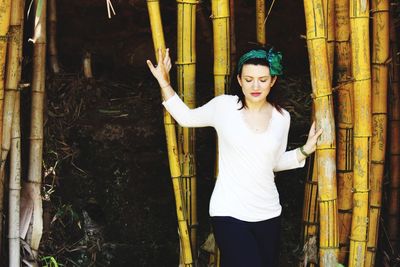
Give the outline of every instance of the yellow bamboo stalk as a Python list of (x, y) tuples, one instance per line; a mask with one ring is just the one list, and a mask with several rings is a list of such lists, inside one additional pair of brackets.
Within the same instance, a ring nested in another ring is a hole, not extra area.
[[(230, 0), (229, 6), (230, 8), (230, 61), (231, 69), (230, 73), (233, 74), (235, 71), (237, 63), (235, 62), (237, 61), (236, 56), (237, 51), (236, 44), (236, 36), (235, 17), (235, 0)], [(236, 77), (237, 76), (233, 75), (232, 74), (231, 79), (235, 79)]]
[(367, 240), (367, 236), (369, 189), (369, 177), (371, 126), (371, 86), (369, 44), (369, 1), (365, 0), (350, 0), (350, 19), (351, 39), (352, 71), (354, 79), (353, 91), (354, 99), (354, 131), (353, 135), (354, 141), (354, 158), (353, 165), (354, 169), (353, 184), (353, 210), (350, 243), (349, 261), (347, 266), (364, 266), (365, 262)]
[(324, 12), (322, 0), (305, 0), (304, 4), (306, 20), (307, 38), (307, 43), (309, 58), (314, 101), (316, 122), (317, 128), (323, 127), (324, 131), (317, 144), (316, 154), (318, 175), (318, 188), (320, 237), (319, 244), (319, 260), (320, 266), (334, 266), (336, 265), (339, 248), (337, 217), (337, 207), (336, 203), (337, 197), (335, 152), (335, 129), (333, 111), (332, 91), (328, 57), (327, 40), (327, 30), (325, 26)]
[(327, 30), (327, 45), (328, 55), (329, 69), (331, 80), (333, 76), (334, 55), (335, 41), (335, 11), (334, 13), (335, 7), (335, 0), (323, 0), (324, 9), (325, 25), (325, 26)]
[(395, 20), (395, 5), (392, 4), (390, 18), (390, 53), (391, 59), (390, 78), (390, 102), (389, 107), (390, 133), (390, 143), (389, 156), (390, 172), (389, 170), (390, 180), (388, 216), (388, 233), (391, 245), (393, 250), (390, 256), (397, 257), (398, 252), (399, 216), (400, 209), (398, 200), (399, 198), (400, 176), (400, 145), (398, 140), (400, 140), (400, 100), (399, 69), (400, 60), (399, 62)]
[[(229, 10), (229, 0), (212, 0), (212, 13), (211, 17), (213, 21), (213, 29), (214, 59), (214, 92), (215, 96), (221, 95), (226, 93), (228, 89), (229, 84), (230, 68), (230, 33)], [(216, 157), (215, 172), (215, 177), (217, 177), (218, 171), (218, 156)]]
[[(167, 147), (169, 160), (170, 170), (175, 197), (180, 243), (182, 247), (181, 251), (181, 255), (184, 265), (188, 267), (193, 266), (193, 260), (191, 247), (191, 243), (189, 235), (188, 222), (187, 214), (184, 207), (183, 187), (181, 183), (181, 173), (175, 127), (175, 122), (169, 113), (164, 110), (164, 123), (167, 142)], [(152, 32), (152, 35), (154, 47), (157, 57), (159, 48), (165, 51), (165, 44), (162, 24), (161, 19), (159, 1), (157, 0), (147, 0), (147, 4), (149, 15)]]
[(301, 260), (299, 266), (303, 267), (304, 266), (315, 267), (318, 263), (318, 258), (314, 258), (314, 255), (318, 255), (318, 254), (311, 245), (318, 237), (319, 228), (318, 211), (318, 186), (317, 165), (316, 167), (317, 162), (313, 153), (308, 163), (308, 167), (307, 180), (305, 186), (304, 200), (303, 209), (303, 224), (302, 235), (303, 243), (304, 259)]
[(256, 26), (257, 42), (261, 45), (265, 45), (266, 43), (266, 39), (265, 24), (264, 24), (266, 16), (265, 4), (265, 0), (256, 0)]
[[(11, 6), (8, 39), (9, 37), (9, 43), (7, 49), (7, 66), (5, 74), (4, 96), (4, 112), (2, 112), (2, 120), (3, 124), (2, 135), (2, 154), (0, 172), (0, 218), (3, 217), (4, 179), (4, 168), (6, 157), (10, 147), (11, 133), (11, 128), (14, 106), (15, 95), (18, 89), (20, 75), (17, 73), (20, 71), (21, 57), (22, 53), (20, 52), (21, 48), (20, 44), (21, 40), (21, 5), (20, 1), (12, 1)], [(2, 225), (0, 225), (0, 235), (2, 232)], [(3, 104), (1, 100), (0, 104)]]
[[(221, 95), (227, 92), (229, 87), (230, 67), (230, 23), (229, 4), (229, 0), (212, 0), (212, 13), (211, 18), (213, 22), (213, 34), (214, 56), (214, 92), (215, 96)], [(213, 257), (215, 266), (219, 266), (219, 251), (216, 245), (216, 251)], [(218, 147), (216, 150), (215, 170), (214, 174), (216, 179), (218, 172)]]
[[(5, 75), (6, 65), (7, 51), (8, 37), (10, 21), (11, 11), (11, 0), (0, 0), (0, 6), (3, 8), (0, 8), (0, 137), (2, 136), (3, 120), (2, 122), (3, 116), (3, 107), (4, 97)], [(0, 148), (2, 142), (1, 138), (0, 139)]]
[(353, 156), (353, 122), (352, 101), (353, 97), (352, 84), (351, 61), (350, 34), (349, 7), (349, 0), (336, 0), (335, 3), (335, 57), (336, 71), (334, 77), (337, 88), (336, 100), (337, 106), (337, 155), (336, 153), (337, 161), (338, 197), (339, 242), (340, 248), (338, 262), (345, 264), (349, 249), (349, 237), (351, 225), (352, 209)]
[(387, 97), (388, 75), (388, 67), (387, 62), (389, 58), (389, 0), (372, 0), (373, 30), (372, 55), (372, 126), (371, 152), (370, 197), (367, 250), (365, 267), (375, 266), (375, 257), (377, 249), (382, 193), (382, 187), (384, 172), (384, 168), (386, 148), (387, 120)]
[(60, 70), (58, 59), (58, 54), (56, 38), (57, 38), (57, 9), (56, 0), (49, 0), (49, 13), (48, 11), (49, 17), (49, 61), (50, 67), (53, 72), (53, 73), (57, 74), (61, 71)]
[[(196, 108), (196, 102), (195, 96), (196, 74), (196, 12), (197, 0), (177, 0), (177, 22), (178, 26), (177, 35), (177, 73), (178, 91), (181, 97), (189, 108)], [(182, 142), (180, 151), (182, 151), (182, 182), (184, 186), (186, 211), (188, 215), (188, 222), (190, 230), (190, 237), (193, 252), (197, 252), (197, 205), (196, 201), (197, 197), (197, 191), (195, 157), (195, 132), (194, 128), (182, 128)], [(197, 253), (193, 253), (194, 260), (195, 262)]]
[(11, 146), (10, 169), (9, 192), (9, 229), (8, 233), (9, 245), (9, 267), (19, 267), (21, 263), (20, 262), (20, 205), (21, 179), (21, 147), (20, 124), (20, 93), (18, 92), (15, 99), (15, 104), (14, 115), (12, 123)]
[(28, 173), (28, 183), (31, 183), (33, 191), (31, 194), (34, 208), (32, 222), (32, 231), (30, 240), (30, 244), (34, 254), (37, 254), (43, 230), (43, 214), (41, 192), (42, 173), (43, 141), (43, 123), (44, 101), (46, 70), (46, 18), (47, 0), (35, 0), (36, 13), (33, 42), (34, 40), (33, 63), (32, 98), (31, 116), (30, 139), (29, 168)]

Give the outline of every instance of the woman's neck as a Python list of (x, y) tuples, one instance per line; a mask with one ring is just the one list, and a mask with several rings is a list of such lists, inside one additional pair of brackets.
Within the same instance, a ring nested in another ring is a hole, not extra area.
[(264, 102), (254, 102), (246, 101), (247, 110), (251, 112), (260, 112), (264, 111), (268, 109), (269, 105), (272, 105), (266, 101)]

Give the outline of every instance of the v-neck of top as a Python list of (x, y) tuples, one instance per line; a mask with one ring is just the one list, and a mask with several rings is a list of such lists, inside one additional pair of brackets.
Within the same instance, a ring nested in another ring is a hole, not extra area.
[(256, 135), (262, 135), (268, 133), (272, 122), (274, 117), (274, 112), (275, 114), (276, 109), (273, 105), (272, 107), (271, 116), (268, 122), (268, 124), (265, 130), (261, 131), (258, 132), (251, 129), (249, 124), (246, 121), (243, 114), (242, 110), (240, 110), (238, 111), (240, 119), (242, 122), (245, 129), (249, 132)]

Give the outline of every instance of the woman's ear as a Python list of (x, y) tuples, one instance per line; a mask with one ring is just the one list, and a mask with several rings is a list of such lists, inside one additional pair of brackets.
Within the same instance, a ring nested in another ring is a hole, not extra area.
[(242, 84), (240, 75), (238, 73), (237, 78), (238, 82), (241, 87), (242, 87)]
[(272, 79), (271, 83), (271, 87), (274, 85), (277, 79), (277, 76), (273, 76)]

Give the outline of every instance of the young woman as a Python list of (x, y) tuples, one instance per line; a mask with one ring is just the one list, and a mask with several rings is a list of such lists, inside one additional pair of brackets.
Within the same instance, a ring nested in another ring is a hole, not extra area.
[(217, 181), (211, 197), (209, 211), (216, 241), (221, 253), (221, 267), (278, 267), (281, 204), (274, 180), (274, 172), (302, 167), (304, 166), (306, 157), (315, 151), (317, 139), (323, 130), (315, 131), (315, 122), (311, 127), (306, 144), (299, 148), (290, 151), (286, 151), (290, 120), (290, 114), (277, 104), (273, 95), (274, 85), (278, 76), (282, 74), (281, 53), (260, 47), (248, 51), (242, 55), (238, 63), (237, 81), (241, 88), (238, 95), (225, 95), (217, 96), (201, 107), (194, 109), (189, 109), (171, 87), (168, 74), (171, 68), (171, 61), (168, 48), (163, 58), (161, 51), (158, 51), (159, 59), (157, 66), (146, 60), (150, 70), (159, 83), (162, 90), (163, 104), (167, 110), (182, 127), (213, 127), (217, 130), (219, 151), (219, 171)]

